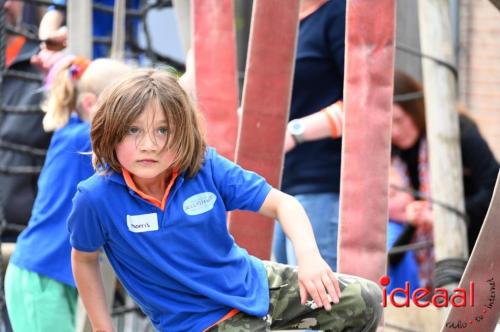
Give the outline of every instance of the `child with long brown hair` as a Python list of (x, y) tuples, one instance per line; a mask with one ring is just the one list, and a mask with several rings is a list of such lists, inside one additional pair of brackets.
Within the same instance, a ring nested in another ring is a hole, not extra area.
[[(308, 328), (338, 331), (349, 329), (361, 331), (375, 331), (382, 311), (380, 290), (376, 284), (360, 278), (334, 274), (319, 253), (307, 215), (296, 199), (273, 188), (260, 176), (244, 169), (217, 154), (215, 150), (206, 146), (198, 121), (197, 112), (176, 78), (164, 72), (152, 70), (139, 70), (113, 85), (101, 100), (92, 125), (91, 133), (95, 167), (99, 172), (79, 184), (68, 223), (72, 252), (73, 270), (79, 292), (95, 331), (113, 331), (111, 320), (106, 306), (98, 261), (99, 249), (103, 248), (120, 281), (159, 331), (192, 331), (237, 329), (241, 331), (262, 331), (271, 329)], [(234, 209), (251, 210), (279, 220), (294, 245), (298, 260), (298, 268), (259, 260), (238, 246), (228, 231), (226, 213)]]

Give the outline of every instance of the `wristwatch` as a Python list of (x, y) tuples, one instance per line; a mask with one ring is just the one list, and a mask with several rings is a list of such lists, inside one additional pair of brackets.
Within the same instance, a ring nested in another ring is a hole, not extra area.
[(297, 145), (302, 143), (305, 141), (303, 136), (305, 131), (305, 127), (303, 122), (299, 119), (295, 119), (293, 120), (292, 120), (288, 123), (287, 128), (292, 137)]

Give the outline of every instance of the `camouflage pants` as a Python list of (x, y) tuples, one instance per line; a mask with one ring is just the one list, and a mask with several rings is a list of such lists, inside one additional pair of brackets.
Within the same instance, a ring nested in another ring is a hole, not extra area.
[(322, 308), (316, 308), (315, 302), (310, 301), (303, 306), (300, 301), (297, 271), (295, 267), (271, 262), (265, 262), (269, 282), (270, 304), (267, 316), (261, 318), (248, 315), (240, 312), (231, 318), (210, 329), (209, 331), (228, 332), (246, 332), (294, 329), (307, 329), (331, 331), (356, 332), (365, 332), (376, 331), (377, 325), (382, 313), (380, 288), (373, 282), (360, 278), (336, 273), (341, 291), (341, 298), (339, 303), (332, 306), (332, 310), (328, 312)]

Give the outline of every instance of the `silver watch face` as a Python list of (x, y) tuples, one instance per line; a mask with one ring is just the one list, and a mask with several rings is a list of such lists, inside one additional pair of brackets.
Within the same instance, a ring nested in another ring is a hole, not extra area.
[(290, 134), (297, 136), (300, 136), (304, 134), (305, 128), (302, 122), (298, 120), (293, 120), (289, 122), (289, 127)]

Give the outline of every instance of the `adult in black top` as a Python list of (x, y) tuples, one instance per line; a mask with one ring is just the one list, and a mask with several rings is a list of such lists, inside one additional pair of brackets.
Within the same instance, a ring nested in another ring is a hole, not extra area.
[[(469, 221), (468, 228), (468, 244), (471, 252), (481, 227), (489, 205), (499, 169), (499, 165), (487, 143), (481, 135), (475, 123), (468, 117), (462, 114), (459, 116), (460, 138), (460, 144), (462, 160), (465, 207)], [(411, 100), (395, 102), (394, 109), (392, 142), (393, 146), (393, 154), (404, 163), (407, 173), (409, 183), (413, 189), (420, 190), (429, 186), (429, 180), (427, 176), (426, 153), (422, 148), (425, 144), (425, 137), (426, 131), (424, 101), (423, 97)], [(418, 92), (422, 93), (422, 86), (406, 74), (396, 70), (394, 84), (394, 96)]]
[[(340, 133), (328, 125), (336, 121), (334, 113), (330, 120), (325, 110), (343, 98), (345, 35), (345, 0), (302, 0), (300, 10), (300, 19), (290, 112), (290, 121), (285, 139), (285, 158), (281, 190), (295, 196), (303, 206), (311, 221), (316, 240), (322, 256), (332, 268), (336, 269), (340, 171), (341, 147)], [(284, 255), (284, 235), (277, 224), (274, 241), (274, 255), (278, 261), (291, 264), (296, 263), (291, 246), (287, 245), (286, 255)]]
[[(39, 170), (43, 164), (51, 135), (43, 131), (42, 122), (44, 114), (41, 109), (40, 104), (44, 96), (42, 76), (39, 72), (30, 62), (31, 57), (39, 51), (38, 43), (22, 36), (11, 34), (7, 34), (7, 48), (11, 50), (12, 58), (7, 58), (7, 71), (4, 75), (0, 93), (0, 207), (1, 211), (0, 218), (4, 217), (9, 224), (26, 225), (31, 215), (31, 209), (36, 195)], [(32, 28), (21, 23), (22, 3), (10, 1), (4, 5), (8, 24), (33, 33)], [(7, 231), (2, 236), (2, 241), (15, 242), (18, 231)], [(18, 72), (29, 77), (25, 77), (11, 74)]]

